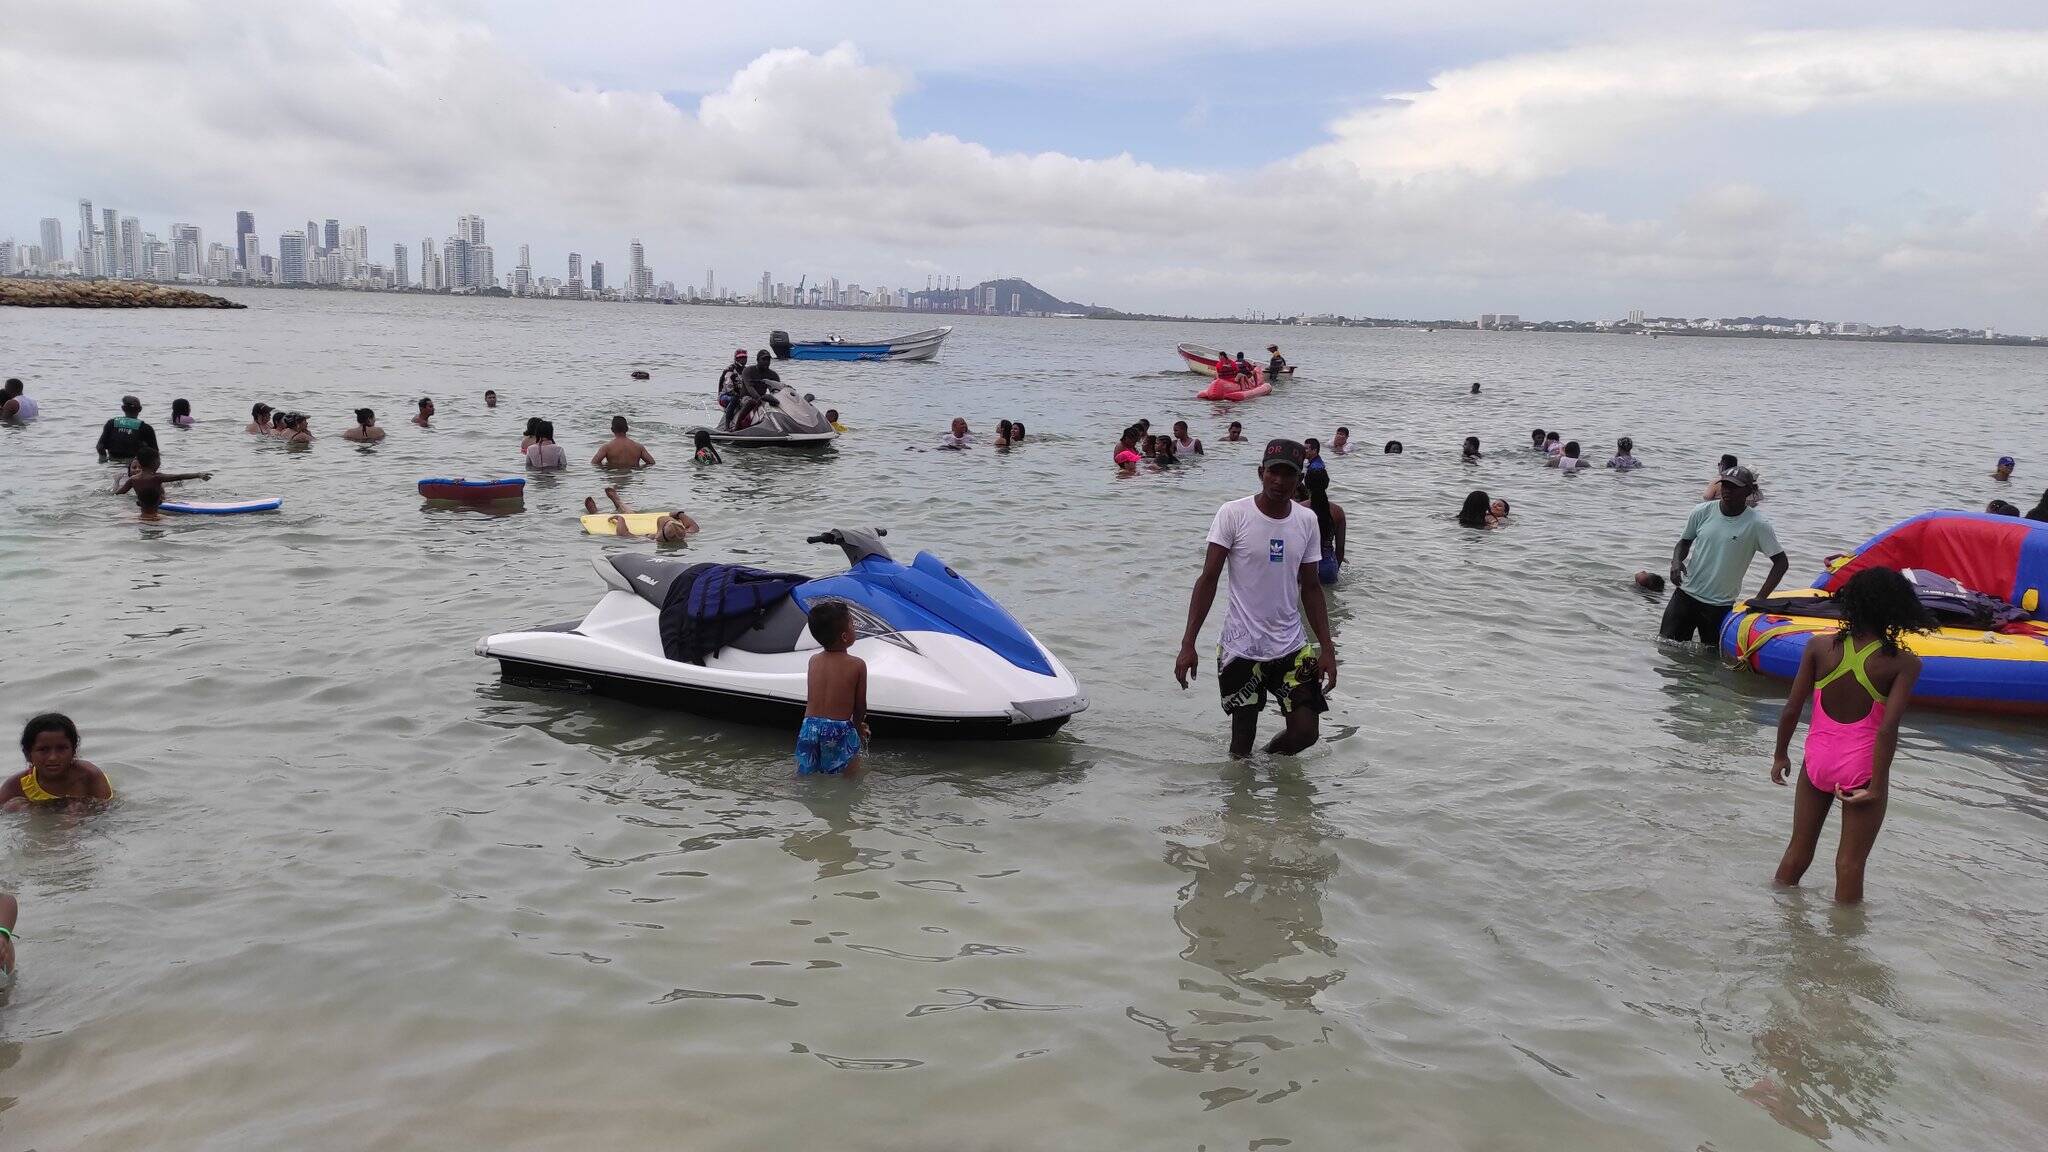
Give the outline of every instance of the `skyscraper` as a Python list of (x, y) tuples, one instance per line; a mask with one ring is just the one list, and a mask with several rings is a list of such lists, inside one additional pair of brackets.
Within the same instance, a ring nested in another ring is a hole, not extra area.
[(76, 245), (76, 267), (79, 275), (94, 276), (96, 269), (96, 258), (92, 249), (94, 228), (92, 201), (81, 198), (78, 202), (80, 218), (80, 229)]
[(410, 287), (408, 263), (408, 251), (405, 244), (395, 244), (393, 254), (393, 286), (400, 289), (404, 289)]
[(201, 232), (199, 226), (175, 222), (170, 229), (174, 274), (181, 277), (186, 276), (198, 277), (203, 275)]
[(454, 237), (449, 237), (444, 240), (442, 252), (442, 276), (444, 288), (450, 291), (460, 291), (467, 285), (466, 274), (466, 251), (467, 243)]
[(604, 265), (602, 261), (592, 261), (590, 265), (590, 291), (594, 294), (602, 294), (605, 288), (604, 271)]
[(704, 295), (707, 300), (715, 297), (715, 276), (713, 270), (707, 268), (704, 283)]
[(439, 291), (442, 287), (431, 238), (423, 238), (420, 248), (420, 287), (427, 291)]
[(41, 256), (42, 266), (46, 268), (63, 261), (65, 249), (63, 242), (61, 221), (57, 218), (42, 218), (40, 226), (41, 236)]
[(324, 235), (323, 252), (333, 252), (339, 248), (339, 228), (338, 219), (329, 218), (324, 221)]
[(238, 266), (243, 266), (245, 270), (254, 271), (246, 267), (247, 238), (255, 233), (253, 213), (248, 211), (236, 211), (236, 249)]
[(458, 218), (456, 236), (472, 246), (486, 244), (484, 219), (480, 215), (467, 214)]
[(252, 232), (241, 238), (240, 259), (244, 282), (262, 282), (264, 278), (262, 272), (262, 257), (260, 251), (260, 241), (256, 233)]
[(499, 287), (495, 271), (493, 248), (487, 243), (466, 244), (468, 251), (468, 286), (473, 290), (480, 291)]
[(142, 231), (138, 217), (129, 216), (121, 219), (120, 226), (119, 260), (118, 264), (120, 276), (125, 279), (140, 279), (143, 273), (141, 242)]
[(568, 254), (568, 278), (561, 291), (562, 296), (570, 298), (580, 298), (582, 294), (582, 257), (580, 253), (572, 252)]
[[(764, 271), (761, 276), (760, 282), (756, 298), (757, 303), (771, 302), (775, 299), (771, 277), (769, 271)], [(707, 293), (709, 291), (707, 278)]]
[(641, 241), (636, 238), (629, 243), (629, 268), (630, 280), (626, 293), (629, 297), (642, 299), (651, 297), (651, 275), (645, 263), (644, 248)]
[(310, 219), (306, 223), (306, 229), (305, 234), (308, 247), (308, 259), (316, 255), (320, 245), (321, 234), (315, 222)]
[(116, 211), (110, 208), (102, 209), (103, 226), (100, 231), (101, 239), (96, 251), (100, 275), (111, 278), (118, 275), (118, 223)]
[(305, 232), (287, 231), (280, 236), (278, 244), (277, 269), (277, 281), (283, 284), (307, 284), (308, 241)]

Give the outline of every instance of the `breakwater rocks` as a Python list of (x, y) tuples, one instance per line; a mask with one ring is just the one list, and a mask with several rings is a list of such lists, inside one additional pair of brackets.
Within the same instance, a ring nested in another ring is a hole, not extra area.
[(0, 306), (94, 308), (242, 308), (246, 305), (209, 294), (188, 289), (141, 282), (100, 280), (86, 281), (39, 279), (0, 278)]

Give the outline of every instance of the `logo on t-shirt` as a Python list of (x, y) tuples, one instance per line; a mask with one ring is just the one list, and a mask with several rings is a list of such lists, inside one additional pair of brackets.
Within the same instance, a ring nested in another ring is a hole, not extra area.
[(1271, 538), (1269, 542), (1269, 562), (1276, 563), (1284, 563), (1285, 542), (1283, 538)]

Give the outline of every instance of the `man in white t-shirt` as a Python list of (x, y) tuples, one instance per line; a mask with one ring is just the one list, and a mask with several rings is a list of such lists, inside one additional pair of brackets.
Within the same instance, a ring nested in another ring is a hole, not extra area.
[[(1321, 557), (1319, 525), (1315, 513), (1292, 499), (1307, 456), (1302, 443), (1278, 438), (1267, 443), (1260, 468), (1261, 492), (1226, 504), (1218, 510), (1209, 533), (1206, 560), (1191, 597), (1185, 633), (1175, 667), (1176, 680), (1185, 688), (1197, 665), (1196, 638), (1212, 606), (1221, 574), (1229, 568), (1229, 598), (1218, 656), (1218, 680), (1224, 709), (1231, 718), (1231, 756), (1250, 755), (1260, 714), (1270, 693), (1285, 719), (1285, 729), (1265, 746), (1269, 753), (1295, 754), (1318, 740), (1318, 716), (1328, 708), (1325, 695), (1336, 683), (1336, 662), (1317, 565)], [(1304, 629), (1304, 611), (1316, 642), (1311, 643)]]

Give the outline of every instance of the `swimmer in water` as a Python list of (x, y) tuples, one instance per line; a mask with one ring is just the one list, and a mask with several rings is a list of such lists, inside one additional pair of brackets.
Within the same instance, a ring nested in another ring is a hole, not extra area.
[(1467, 436), (1464, 441), (1462, 453), (1463, 462), (1476, 462), (1482, 459), (1480, 440), (1478, 436)]
[(1176, 452), (1183, 452), (1193, 455), (1205, 455), (1202, 443), (1198, 438), (1192, 438), (1187, 421), (1181, 420), (1173, 424), (1172, 440)]
[[(608, 486), (603, 491), (617, 513), (608, 517), (616, 535), (621, 537), (652, 539), (659, 543), (685, 543), (688, 536), (701, 532), (701, 526), (682, 509), (658, 516), (653, 534), (644, 538), (631, 530), (624, 517), (634, 514), (634, 510), (620, 495), (615, 487)], [(587, 514), (595, 514), (600, 511), (594, 499), (586, 497), (584, 504)]]
[(1491, 526), (1499, 526), (1509, 517), (1511, 509), (1509, 502), (1503, 498), (1492, 498), (1489, 503), (1488, 508)]
[(494, 409), (497, 405), (497, 395), (494, 390), (488, 389), (484, 393), (484, 401), (487, 409)]
[(417, 403), (418, 411), (411, 421), (417, 426), (424, 428), (431, 428), (431, 419), (435, 412), (434, 402), (428, 398), (421, 398)]
[(182, 398), (172, 400), (170, 422), (174, 427), (189, 428), (195, 423), (191, 410), (191, 406), (189, 400)]
[(2016, 460), (2010, 456), (2001, 456), (1996, 462), (1992, 475), (1994, 479), (2002, 482), (2009, 481), (2016, 467)]
[(154, 447), (142, 447), (131, 464), (130, 471), (117, 484), (115, 491), (117, 495), (133, 492), (143, 516), (147, 519), (154, 519), (164, 500), (164, 485), (191, 480), (211, 480), (212, 473), (165, 474), (160, 472), (160, 457)]
[(1792, 834), (1773, 880), (1782, 887), (1797, 886), (1812, 860), (1830, 808), (1841, 800), (1842, 828), (1835, 866), (1835, 902), (1847, 904), (1862, 900), (1865, 864), (1884, 820), (1900, 722), (1907, 709), (1921, 666), (1920, 658), (1901, 646), (1906, 633), (1931, 631), (1939, 625), (1921, 604), (1911, 583), (1896, 570), (1876, 566), (1854, 574), (1832, 597), (1845, 618), (1841, 631), (1809, 640), (1779, 720), (1770, 776), (1774, 784), (1784, 785), (1793, 772), (1788, 747), (1810, 700), (1813, 711), (1796, 787)]
[(1228, 426), (1226, 436), (1222, 439), (1226, 442), (1243, 442), (1247, 440), (1243, 433), (1242, 423), (1238, 421), (1232, 421)]
[(341, 435), (344, 440), (359, 443), (373, 443), (383, 440), (386, 435), (385, 430), (376, 424), (374, 411), (368, 408), (360, 408), (355, 411), (356, 425), (344, 431)]
[(1639, 570), (1634, 574), (1633, 583), (1639, 589), (1653, 595), (1661, 594), (1666, 589), (1666, 580), (1664, 576), (1644, 570)]
[(713, 442), (708, 429), (700, 428), (693, 433), (694, 450), (693, 461), (699, 464), (719, 464), (723, 462)]
[(614, 469), (632, 469), (653, 465), (655, 460), (651, 453), (640, 443), (628, 435), (629, 424), (623, 415), (613, 417), (611, 426), (613, 435), (611, 439), (601, 446), (591, 460), (591, 466)]
[(251, 414), (252, 418), (250, 423), (245, 428), (245, 433), (252, 435), (269, 435), (272, 407), (266, 403), (258, 402), (252, 406)]
[(37, 807), (80, 808), (113, 797), (111, 786), (103, 772), (91, 763), (76, 756), (80, 741), (75, 724), (65, 715), (53, 712), (34, 716), (25, 725), (19, 741), (28, 769), (0, 784), (0, 811), (23, 811)]
[(849, 430), (840, 422), (838, 409), (834, 408), (826, 411), (824, 415), (828, 424), (835, 433), (844, 434)]

